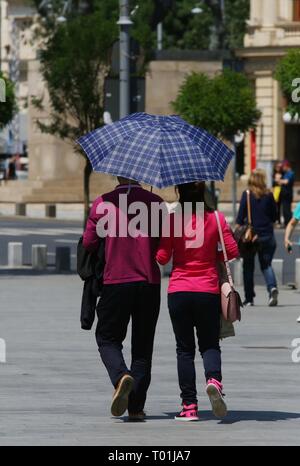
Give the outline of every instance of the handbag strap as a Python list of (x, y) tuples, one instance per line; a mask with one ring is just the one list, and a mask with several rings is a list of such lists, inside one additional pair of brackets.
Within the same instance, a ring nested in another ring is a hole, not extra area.
[(248, 220), (248, 225), (252, 226), (252, 220), (251, 203), (250, 190), (248, 190), (246, 191), (247, 195), (247, 204)]
[(234, 289), (234, 284), (230, 268), (229, 263), (227, 252), (224, 239), (222, 228), (220, 220), (219, 214), (216, 210), (215, 213), (215, 214), (217, 222), (219, 234), (220, 239), (223, 253), (224, 257), (224, 261), (228, 278), (228, 281), (232, 289), (233, 287)]

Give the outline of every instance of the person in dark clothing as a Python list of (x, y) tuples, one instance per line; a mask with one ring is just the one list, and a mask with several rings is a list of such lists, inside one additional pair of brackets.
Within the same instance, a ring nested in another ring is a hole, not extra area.
[[(274, 271), (272, 267), (272, 262), (276, 249), (276, 242), (274, 234), (274, 223), (277, 217), (277, 212), (276, 205), (273, 194), (267, 189), (266, 180), (266, 175), (264, 170), (258, 169), (251, 174), (249, 181), (250, 199), (252, 223), (257, 239), (257, 247), (252, 246), (243, 252), (243, 272), (245, 296), (245, 300), (244, 305), (253, 307), (255, 294), (254, 285), (255, 255), (258, 254), (261, 269), (265, 279), (269, 296), (269, 306), (277, 306), (278, 302), (278, 292), (277, 283)], [(241, 199), (240, 206), (236, 222), (238, 228), (247, 223), (247, 193), (244, 192)]]
[(294, 173), (291, 168), (291, 165), (289, 161), (284, 161), (282, 165), (283, 172), (283, 176), (279, 183), (282, 188), (281, 193), (281, 197), (283, 212), (285, 226), (286, 228), (292, 218), (292, 210), (293, 194), (293, 190), (295, 179)]
[[(149, 213), (153, 203), (164, 203), (160, 197), (144, 189), (136, 182), (119, 178), (120, 185), (114, 190), (96, 199), (91, 209), (83, 239), (83, 246), (92, 253), (98, 250), (100, 238), (97, 233), (99, 220), (105, 216), (101, 211), (101, 204), (110, 203), (116, 213), (116, 232), (107, 235), (105, 242), (105, 262), (102, 293), (97, 308), (98, 323), (96, 331), (96, 338), (101, 358), (107, 370), (115, 390), (111, 406), (111, 412), (113, 416), (122, 416), (128, 408), (129, 420), (138, 421), (143, 421), (145, 417), (144, 408), (151, 377), (152, 356), (155, 331), (160, 309), (160, 271), (155, 259), (160, 237), (151, 236), (151, 224), (148, 225), (148, 231), (143, 231), (143, 235), (131, 236), (128, 230), (128, 224), (131, 218), (128, 211), (124, 211), (121, 202), (121, 195), (125, 196), (127, 200), (128, 210), (133, 203), (140, 202), (146, 205)], [(122, 351), (130, 318), (132, 322), (131, 354), (132, 358), (130, 370), (126, 365)], [(127, 232), (123, 236), (124, 226)]]
[(281, 161), (275, 164), (275, 165), (273, 173), (273, 190), (274, 198), (276, 203), (277, 211), (277, 216), (276, 221), (278, 226), (282, 225), (281, 224), (281, 207), (282, 201), (281, 194), (282, 188), (280, 182), (283, 176), (282, 165)]

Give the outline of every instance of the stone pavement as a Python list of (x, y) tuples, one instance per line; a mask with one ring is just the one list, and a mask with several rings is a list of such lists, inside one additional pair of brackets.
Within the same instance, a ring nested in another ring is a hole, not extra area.
[(177, 423), (172, 419), (179, 408), (179, 393), (176, 373), (175, 344), (167, 312), (165, 291), (167, 280), (163, 284), (163, 301), (154, 355), (153, 378), (147, 405), (148, 421), (141, 424), (132, 424), (120, 419), (111, 419), (109, 411), (112, 389), (105, 371), (99, 360), (93, 333), (80, 330), (79, 319), (79, 307), (82, 284), (75, 275), (62, 276), (48, 275), (38, 276), (0, 275), (0, 338), (5, 339), (7, 347), (7, 362), (0, 364), (0, 445), (99, 445), (122, 446), (128, 445), (173, 446), (206, 445), (300, 445), (300, 364), (292, 362), (292, 340), (300, 337), (300, 325), (295, 322), (300, 313), (300, 293), (295, 291), (281, 291), (279, 308), (267, 308), (264, 288), (258, 288), (257, 306), (244, 310), (242, 323), (237, 326), (237, 337), (223, 342), (223, 367), (226, 398), (230, 413), (224, 422), (212, 417), (204, 390), (204, 380), (201, 362), (198, 356), (198, 381), (201, 422), (192, 424)]

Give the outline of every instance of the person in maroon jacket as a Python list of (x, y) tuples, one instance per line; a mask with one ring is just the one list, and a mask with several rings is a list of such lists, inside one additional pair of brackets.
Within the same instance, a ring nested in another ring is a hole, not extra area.
[[(128, 225), (132, 217), (123, 207), (120, 202), (121, 196), (125, 197), (129, 208), (137, 201), (143, 203), (150, 214), (152, 203), (163, 203), (160, 197), (144, 189), (137, 182), (121, 178), (118, 178), (120, 184), (111, 192), (103, 195), (95, 200), (90, 213), (83, 239), (83, 246), (91, 252), (95, 252), (99, 246), (99, 221), (104, 218), (105, 212), (104, 205), (110, 204), (113, 208), (115, 216), (115, 232), (108, 232), (105, 243), (105, 264), (102, 295), (97, 308), (98, 322), (96, 333), (96, 338), (100, 354), (115, 390), (111, 407), (112, 416), (122, 416), (128, 408), (129, 420), (144, 420), (145, 416), (144, 409), (147, 393), (151, 379), (152, 356), (155, 332), (160, 308), (160, 271), (155, 259), (159, 241), (159, 235), (155, 238), (151, 233), (151, 216), (149, 216), (148, 229), (138, 236), (123, 233), (128, 230)], [(132, 358), (130, 370), (126, 365), (122, 351), (130, 318), (132, 322)]]

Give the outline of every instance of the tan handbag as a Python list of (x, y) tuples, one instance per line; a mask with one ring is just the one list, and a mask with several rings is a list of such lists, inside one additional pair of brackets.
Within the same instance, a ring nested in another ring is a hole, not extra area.
[(241, 226), (235, 231), (234, 236), (238, 244), (240, 252), (243, 252), (244, 249), (250, 246), (252, 247), (256, 247), (257, 239), (257, 235), (255, 232), (252, 222), (251, 198), (250, 194), (250, 190), (246, 190), (247, 198), (247, 224)]
[(233, 323), (237, 321), (241, 321), (241, 312), (242, 302), (239, 293), (235, 290), (232, 276), (229, 264), (228, 257), (224, 240), (223, 233), (218, 212), (215, 210), (215, 214), (217, 222), (220, 240), (224, 257), (224, 261), (226, 269), (227, 279), (221, 286), (221, 300), (222, 312), (224, 320)]

